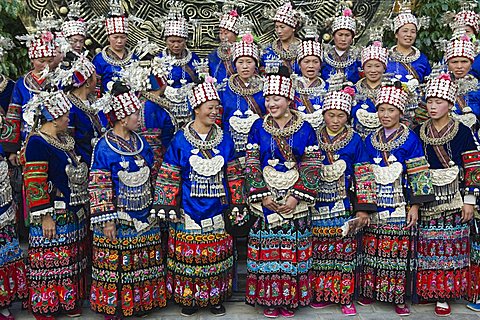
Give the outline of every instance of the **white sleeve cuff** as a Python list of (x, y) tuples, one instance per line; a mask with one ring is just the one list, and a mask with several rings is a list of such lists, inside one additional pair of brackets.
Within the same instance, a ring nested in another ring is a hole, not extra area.
[(476, 203), (476, 196), (471, 194), (468, 194), (464, 196), (464, 203), (466, 204), (475, 205)]

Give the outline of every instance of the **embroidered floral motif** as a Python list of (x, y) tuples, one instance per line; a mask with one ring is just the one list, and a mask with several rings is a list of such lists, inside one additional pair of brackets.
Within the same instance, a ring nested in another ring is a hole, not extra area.
[(90, 206), (92, 217), (95, 216), (105, 214), (111, 212), (115, 210), (115, 206), (113, 203), (113, 183), (111, 177), (111, 172), (104, 170), (95, 170), (91, 170), (89, 177), (89, 183), (88, 187), (90, 195)]
[(44, 161), (37, 162), (27, 162), (24, 171), (24, 182), (26, 194), (26, 201), (29, 209), (33, 211), (37, 208), (42, 209), (50, 205), (50, 198), (48, 186), (48, 162)]
[(410, 188), (411, 194), (414, 196), (422, 196), (429, 195), (433, 194), (433, 189), (429, 166), (425, 157), (419, 157), (417, 158), (409, 159), (405, 161), (407, 169), (407, 176)]

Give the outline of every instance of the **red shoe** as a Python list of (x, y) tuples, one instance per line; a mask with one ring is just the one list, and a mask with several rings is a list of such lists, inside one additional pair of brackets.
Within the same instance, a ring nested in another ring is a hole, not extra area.
[(288, 318), (290, 318), (295, 316), (295, 312), (292, 310), (290, 310), (286, 308), (281, 307), (283, 308), (280, 308), (280, 313), (283, 317)]
[(279, 308), (266, 308), (264, 311), (264, 316), (268, 318), (275, 318), (279, 317), (280, 313), (278, 309)]
[(407, 305), (406, 304), (402, 307), (398, 306), (400, 305), (395, 305), (395, 312), (400, 316), (408, 316), (410, 315), (410, 311)]
[(336, 304), (332, 303), (333, 302), (312, 302), (311, 304), (310, 302), (310, 307), (312, 307), (314, 309), (322, 309)]
[(361, 298), (356, 302), (360, 305), (365, 306), (366, 306), (370, 305), (374, 303), (374, 300), (370, 298), (363, 297)]
[(445, 317), (450, 315), (451, 313), (451, 309), (449, 305), (447, 303), (448, 307), (448, 308), (441, 307), (437, 305), (435, 307), (435, 315), (439, 316), (440, 317)]
[(347, 316), (355, 316), (356, 314), (356, 308), (354, 304), (352, 303), (347, 305), (342, 305), (341, 308), (342, 313)]

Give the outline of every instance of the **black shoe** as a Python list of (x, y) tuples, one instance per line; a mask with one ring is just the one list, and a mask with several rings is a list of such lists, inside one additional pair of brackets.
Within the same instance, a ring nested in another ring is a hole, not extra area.
[(222, 316), (226, 314), (226, 310), (224, 306), (220, 304), (221, 305), (217, 305), (210, 307), (210, 309), (211, 313), (216, 316)]
[(183, 307), (181, 310), (181, 315), (187, 317), (194, 315), (198, 310), (198, 308), (196, 307)]

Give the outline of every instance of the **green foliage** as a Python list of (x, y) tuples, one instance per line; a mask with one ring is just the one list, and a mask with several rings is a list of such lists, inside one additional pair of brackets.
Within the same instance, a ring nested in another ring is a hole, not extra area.
[[(458, 11), (460, 7), (458, 0), (417, 0), (413, 12), (418, 17), (426, 16), (430, 18), (429, 26), (419, 30), (415, 46), (428, 57), (430, 61), (437, 62), (441, 60), (443, 56), (443, 52), (438, 49), (435, 44), (439, 39), (450, 39), (452, 33), (450, 28), (442, 19), (444, 15), (447, 11)], [(386, 35), (385, 43), (390, 47), (396, 43), (396, 41), (393, 33), (387, 34)]]
[(27, 51), (24, 45), (19, 42), (14, 36), (25, 34), (26, 31), (19, 17), (25, 12), (25, 1), (19, 0), (0, 0), (0, 35), (12, 39), (16, 46), (11, 50), (8, 51), (0, 62), (0, 73), (13, 79), (17, 79), (21, 75), (25, 73), (29, 68), (29, 61)]

